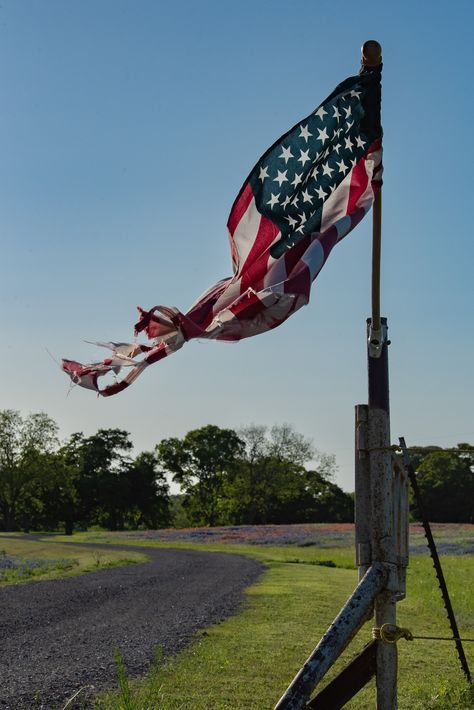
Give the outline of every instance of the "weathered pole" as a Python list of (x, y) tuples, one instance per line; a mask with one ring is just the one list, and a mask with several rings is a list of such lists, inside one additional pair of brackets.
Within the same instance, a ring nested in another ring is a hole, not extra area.
[[(368, 390), (367, 433), (368, 465), (370, 472), (371, 544), (371, 561), (383, 563), (389, 571), (387, 586), (375, 599), (375, 624), (378, 628), (385, 623), (396, 624), (396, 599), (400, 591), (399, 586), (396, 543), (396, 533), (394, 529), (393, 472), (392, 454), (390, 450), (390, 425), (387, 320), (380, 315), (381, 216), (382, 211), (381, 188), (375, 194), (373, 209), (372, 280), (372, 315), (367, 324), (368, 362)], [(377, 698), (377, 710), (397, 710), (397, 645), (379, 641), (377, 647), (376, 674)], [(380, 43), (370, 40), (362, 46), (362, 64), (367, 67), (380, 66), (382, 59)]]
[[(388, 582), (385, 589), (377, 596), (375, 603), (375, 626), (380, 627), (385, 623), (396, 624), (396, 597), (399, 593), (398, 572), (395, 543), (393, 485), (392, 456), (390, 450), (390, 421), (388, 403), (388, 348), (386, 336), (386, 318), (380, 322), (385, 329), (381, 355), (377, 357), (371, 354), (369, 345), (368, 366), (369, 378), (368, 435), (369, 464), (370, 470), (372, 541), (372, 561), (376, 560), (385, 564), (389, 570)], [(397, 710), (397, 644), (389, 644), (379, 640), (377, 650), (376, 684), (377, 688), (377, 710)]]

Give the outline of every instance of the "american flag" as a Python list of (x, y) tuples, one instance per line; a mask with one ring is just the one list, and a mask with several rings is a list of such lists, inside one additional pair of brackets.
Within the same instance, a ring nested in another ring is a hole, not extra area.
[[(234, 275), (220, 281), (203, 294), (185, 314), (173, 307), (156, 306), (146, 311), (139, 308), (140, 319), (135, 327), (135, 334), (145, 331), (151, 344), (106, 342), (97, 344), (111, 350), (111, 356), (102, 361), (86, 365), (67, 359), (62, 361), (62, 368), (75, 384), (94, 390), (104, 396), (115, 394), (130, 385), (145, 368), (178, 350), (188, 340), (195, 338), (235, 341), (273, 329), (308, 302), (312, 283), (321, 269), (335, 244), (342, 240), (360, 221), (372, 205), (375, 193), (381, 187), (382, 159), (380, 112), (380, 89), (381, 67), (362, 69), (360, 74), (343, 81), (316, 110), (284, 134), (259, 160), (242, 187), (231, 210), (227, 224)], [(123, 367), (129, 368), (125, 377), (100, 389), (98, 382), (100, 377), (109, 373), (117, 376)]]

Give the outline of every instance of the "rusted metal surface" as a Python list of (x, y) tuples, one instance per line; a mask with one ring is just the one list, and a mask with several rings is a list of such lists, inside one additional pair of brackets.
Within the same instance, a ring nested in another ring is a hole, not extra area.
[(415, 470), (414, 470), (404, 438), (400, 436), (399, 441), (403, 452), (404, 464), (413, 490), (417, 506), (422, 522), (430, 553), (432, 559), (448, 618), (455, 642), (456, 648), (462, 669), (468, 681), (471, 682), (471, 675), (458, 629), (456, 620), (441, 565), (432, 533), (430, 524), (423, 507), (420, 490), (417, 482)]
[(383, 409), (369, 408), (368, 413), (368, 435), (372, 512), (372, 555), (374, 560), (394, 564), (396, 563), (394, 532), (393, 493), (392, 455), (389, 449), (390, 443), (390, 425), (388, 412)]
[[(384, 592), (378, 595), (375, 605), (375, 622), (377, 626), (387, 623), (396, 624), (395, 596), (399, 591), (399, 579), (395, 546), (392, 459), (390, 449), (390, 431), (389, 414), (385, 409), (369, 408), (369, 438), (372, 509), (372, 559), (389, 564), (389, 576)], [(377, 695), (377, 710), (397, 710), (397, 646), (379, 641), (377, 647), (377, 669), (376, 673)]]
[(358, 567), (359, 581), (363, 578), (372, 561), (371, 554), (371, 493), (369, 459), (367, 435), (368, 421), (368, 405), (356, 405), (355, 410), (355, 529), (356, 563)]
[(370, 568), (310, 656), (277, 704), (274, 710), (298, 710), (304, 708), (316, 686), (366, 620), (372, 615), (374, 599), (385, 586), (387, 577), (387, 571), (385, 565), (375, 562)]
[(342, 669), (339, 674), (332, 679), (330, 683), (311, 700), (306, 706), (307, 710), (338, 710), (343, 707), (349, 700), (367, 684), (375, 674), (376, 670), (376, 641), (371, 641), (365, 648)]

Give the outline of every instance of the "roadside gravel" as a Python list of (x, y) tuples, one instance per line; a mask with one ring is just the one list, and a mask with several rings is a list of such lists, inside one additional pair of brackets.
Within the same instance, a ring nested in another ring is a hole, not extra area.
[(88, 697), (117, 682), (112, 651), (119, 649), (129, 675), (134, 676), (146, 672), (155, 659), (158, 645), (165, 656), (175, 653), (190, 641), (197, 630), (222, 620), (239, 609), (245, 588), (256, 580), (264, 569), (257, 561), (233, 554), (197, 552), (190, 550), (154, 549), (107, 544), (107, 549), (137, 550), (150, 556), (150, 562), (95, 572), (61, 580), (30, 583), (0, 588), (0, 710), (57, 710), (82, 686), (93, 685)]

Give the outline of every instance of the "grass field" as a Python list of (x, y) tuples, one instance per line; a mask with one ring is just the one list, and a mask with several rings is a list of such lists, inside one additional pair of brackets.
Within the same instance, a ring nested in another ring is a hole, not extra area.
[(35, 581), (56, 579), (111, 567), (146, 561), (147, 556), (133, 551), (127, 552), (111, 550), (98, 550), (74, 545), (69, 545), (53, 542), (53, 543), (8, 536), (0, 534), (0, 587), (8, 585)]
[[(203, 532), (207, 542), (196, 543), (194, 532), (186, 539), (163, 542), (163, 531), (155, 533), (79, 534), (77, 540), (120, 542), (143, 546), (179, 547), (246, 554), (264, 562), (268, 568), (261, 580), (248, 590), (244, 610), (239, 614), (199, 634), (194, 644), (170, 660), (160, 661), (145, 679), (127, 681), (122, 675), (122, 691), (105, 694), (96, 701), (99, 710), (270, 710), (340, 609), (356, 584), (352, 532), (350, 526), (312, 526), (313, 542), (308, 541), (308, 529), (303, 530), (300, 544), (254, 544), (244, 544), (246, 530), (234, 528), (233, 543), (216, 542), (224, 533)], [(474, 696), (465, 683), (453, 644), (449, 642), (405, 641), (399, 643), (399, 710), (470, 710), (474, 705)], [(407, 598), (398, 605), (398, 623), (411, 629), (414, 634), (451, 636), (430, 559), (425, 551), (419, 528), (415, 525), (412, 530), (413, 554), (410, 561)], [(474, 540), (474, 526), (436, 526), (435, 533), (441, 548), (446, 547), (452, 553), (441, 558), (461, 632), (473, 639), (472, 590), (474, 586), (474, 557), (469, 553)], [(367, 624), (329, 674), (328, 679), (371, 638), (371, 624)], [(368, 686), (346, 706), (350, 710), (360, 710), (375, 706), (373, 684)], [(474, 644), (465, 643), (471, 669), (474, 665)], [(271, 530), (270, 541), (275, 542), (276, 531)]]

